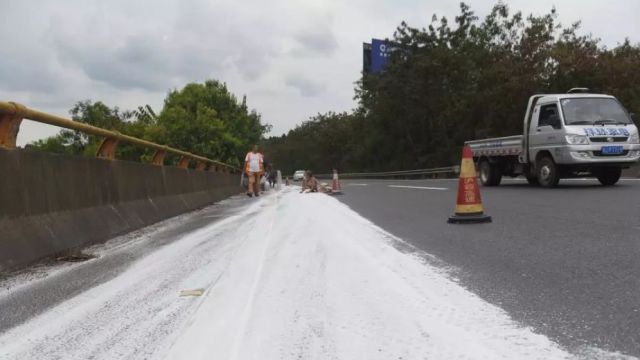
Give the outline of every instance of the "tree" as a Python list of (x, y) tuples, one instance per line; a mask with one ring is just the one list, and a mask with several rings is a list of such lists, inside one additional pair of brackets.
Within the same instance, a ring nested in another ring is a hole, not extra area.
[[(392, 38), (397, 47), (384, 71), (378, 74), (364, 74), (356, 84), (355, 93), (358, 106), (352, 113), (338, 115), (331, 113), (317, 116), (290, 131), (286, 137), (268, 139), (267, 143), (275, 162), (294, 161), (297, 168), (339, 166), (344, 170), (359, 171), (413, 169), (458, 164), (462, 144), (467, 140), (492, 136), (505, 136), (520, 133), (523, 115), (529, 96), (536, 93), (562, 93), (573, 87), (583, 86), (617, 96), (632, 112), (640, 112), (640, 84), (637, 69), (640, 64), (640, 47), (627, 41), (612, 49), (604, 48), (592, 35), (578, 35), (579, 22), (565, 28), (558, 23), (556, 9), (540, 16), (523, 16), (521, 12), (512, 13), (506, 4), (498, 3), (484, 19), (480, 20), (466, 4), (461, 3), (459, 15), (452, 21), (434, 16), (426, 28), (415, 28), (402, 21)], [(340, 137), (326, 127), (344, 132)], [(341, 160), (333, 159), (334, 154), (341, 154)], [(293, 160), (290, 154), (297, 154)]]
[[(121, 111), (118, 107), (111, 108), (101, 102), (94, 102), (87, 100), (79, 102), (69, 111), (73, 120), (139, 138), (145, 139), (231, 164), (240, 165), (244, 154), (251, 145), (259, 142), (265, 132), (269, 131), (270, 126), (261, 123), (260, 115), (254, 110), (249, 111), (246, 102), (246, 97), (239, 103), (234, 95), (230, 93), (225, 85), (210, 79), (203, 84), (192, 83), (179, 90), (174, 90), (167, 95), (163, 109), (159, 115), (148, 105), (140, 106), (134, 111)], [(79, 131), (61, 130), (58, 135), (29, 144), (30, 149), (75, 155), (94, 156), (102, 140)], [(150, 158), (152, 151), (123, 142), (118, 145), (116, 155), (117, 159), (137, 161)]]
[[(154, 125), (152, 120), (139, 121), (136, 117), (137, 113), (130, 111), (120, 111), (118, 107), (111, 108), (99, 101), (84, 100), (79, 102), (69, 111), (71, 118), (75, 121), (137, 137), (143, 137), (147, 127)], [(103, 138), (88, 135), (80, 131), (62, 129), (58, 135), (29, 144), (28, 148), (38, 150), (75, 155), (94, 156)], [(144, 149), (125, 143), (120, 143), (116, 153), (117, 158), (125, 160), (139, 160), (144, 153)]]
[(257, 112), (248, 110), (245, 97), (240, 104), (234, 95), (229, 92), (226, 85), (214, 80), (210, 80), (202, 84), (190, 83), (179, 91), (175, 90), (169, 93), (165, 101), (164, 107), (158, 118), (157, 126), (149, 128), (148, 137), (154, 141), (236, 165), (240, 165), (244, 155), (251, 145), (259, 142), (263, 134), (269, 130), (269, 126), (261, 123), (260, 116)]

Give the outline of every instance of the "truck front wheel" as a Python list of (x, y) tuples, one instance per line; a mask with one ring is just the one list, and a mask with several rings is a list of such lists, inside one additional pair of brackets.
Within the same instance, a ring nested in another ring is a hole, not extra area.
[(597, 172), (596, 176), (601, 184), (605, 186), (611, 186), (617, 183), (621, 176), (622, 172), (622, 168), (606, 168)]
[(486, 160), (481, 161), (479, 166), (480, 174), (480, 180), (483, 186), (497, 186), (500, 184), (502, 176), (499, 166), (497, 164), (493, 164)]
[(549, 188), (557, 186), (559, 179), (558, 169), (556, 163), (549, 157), (547, 156), (542, 158), (538, 161), (537, 168), (537, 176), (538, 182), (541, 186)]

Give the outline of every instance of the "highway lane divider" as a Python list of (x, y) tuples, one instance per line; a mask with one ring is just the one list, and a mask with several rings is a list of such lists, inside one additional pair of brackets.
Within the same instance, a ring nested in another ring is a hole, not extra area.
[(388, 187), (393, 188), (413, 189), (430, 190), (435, 190), (444, 191), (448, 190), (448, 188), (438, 187), (415, 186), (395, 185), (388, 185)]
[[(450, 166), (448, 167), (444, 167), (425, 169), (420, 169), (396, 171), (376, 172), (340, 173), (340, 177), (344, 179), (428, 179), (451, 178), (456, 177), (460, 171), (460, 166)], [(324, 179), (331, 179), (334, 174), (318, 174), (315, 178)]]

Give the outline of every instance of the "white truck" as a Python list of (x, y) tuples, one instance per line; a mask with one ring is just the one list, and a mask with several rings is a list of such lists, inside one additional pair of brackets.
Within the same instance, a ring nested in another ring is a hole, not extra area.
[(555, 187), (561, 178), (588, 177), (595, 177), (604, 185), (614, 185), (620, 179), (622, 170), (638, 162), (640, 158), (640, 140), (637, 128), (632, 120), (634, 115), (629, 113), (614, 96), (588, 93), (586, 88), (571, 89), (567, 94), (540, 94), (532, 96), (529, 100), (523, 123), (523, 135), (469, 141), (465, 143), (471, 148), (478, 168), (481, 183), (485, 186), (498, 186), (503, 176), (516, 177), (523, 174), (531, 185), (538, 184), (544, 187)]

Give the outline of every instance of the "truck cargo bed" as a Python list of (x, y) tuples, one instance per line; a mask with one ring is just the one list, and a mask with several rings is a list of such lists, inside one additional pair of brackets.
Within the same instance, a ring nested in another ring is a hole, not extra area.
[(479, 140), (474, 140), (465, 142), (471, 149), (475, 157), (482, 156), (516, 156), (522, 154), (522, 145), (523, 135), (515, 135), (517, 136), (512, 136)]

